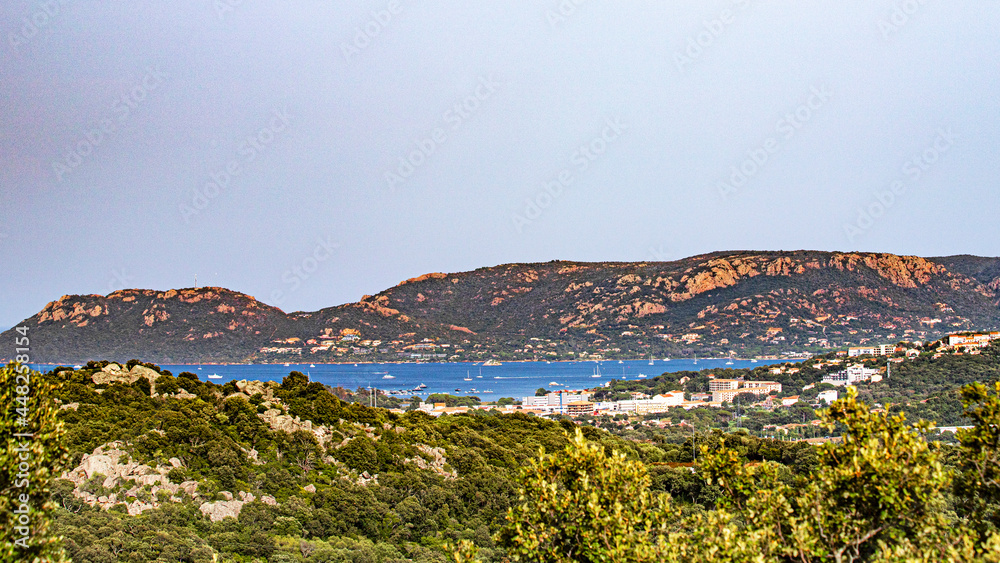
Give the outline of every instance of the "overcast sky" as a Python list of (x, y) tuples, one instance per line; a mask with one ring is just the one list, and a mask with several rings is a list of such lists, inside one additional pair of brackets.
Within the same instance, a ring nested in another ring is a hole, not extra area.
[(10, 327), (64, 294), (104, 294), (125, 287), (162, 289), (214, 284), (245, 292), (287, 311), (310, 310), (352, 301), (428, 271), (455, 272), (510, 262), (671, 260), (715, 250), (861, 250), (923, 255), (999, 255), (1000, 97), (1000, 3), (993, 0), (892, 0), (601, 2), (594, 0), (481, 0), (476, 2), (195, 0), (156, 3), (11, 0), (0, 4), (0, 260), (0, 327)]

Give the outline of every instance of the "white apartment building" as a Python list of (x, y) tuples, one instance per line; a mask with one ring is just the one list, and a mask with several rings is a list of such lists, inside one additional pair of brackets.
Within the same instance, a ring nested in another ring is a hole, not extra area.
[(868, 381), (877, 382), (883, 380), (878, 368), (867, 368), (861, 365), (850, 365), (844, 370), (831, 374), (826, 374), (822, 380), (822, 383), (828, 383), (837, 386), (853, 385), (855, 383), (862, 381)]
[(948, 335), (948, 345), (953, 346), (970, 348), (986, 346), (992, 340), (1000, 339), (1000, 332), (992, 332), (988, 333), (978, 333), (963, 335)]
[(730, 390), (737, 389), (741, 382), (739, 380), (727, 379), (713, 379), (709, 381), (709, 392)]
[(837, 400), (839, 395), (837, 390), (827, 390), (817, 394), (817, 400), (824, 400), (829, 404)]
[(735, 387), (731, 386), (717, 389), (712, 387), (712, 382), (710, 382), (710, 390), (712, 390), (712, 402), (731, 402), (735, 397), (741, 393), (752, 393), (756, 395), (767, 395), (772, 391), (781, 392), (782, 386), (780, 383), (771, 381), (748, 381), (726, 380), (715, 380), (718, 381), (731, 381), (737, 383)]
[(896, 346), (891, 344), (882, 344), (882, 345), (859, 347), (852, 347), (848, 349), (848, 357), (854, 357), (864, 355), (883, 356), (892, 355), (895, 351)]
[(522, 397), (522, 407), (527, 408), (560, 407), (565, 407), (572, 402), (585, 402), (590, 400), (591, 393), (587, 392), (578, 392), (558, 391), (541, 396)]

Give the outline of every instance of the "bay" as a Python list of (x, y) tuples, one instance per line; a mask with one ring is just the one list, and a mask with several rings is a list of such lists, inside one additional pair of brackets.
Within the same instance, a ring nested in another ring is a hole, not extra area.
[[(551, 390), (579, 390), (596, 388), (614, 379), (632, 381), (652, 378), (666, 372), (751, 368), (790, 361), (786, 360), (735, 360), (729, 365), (726, 359), (672, 359), (666, 362), (661, 357), (650, 365), (649, 360), (626, 360), (538, 362), (506, 362), (496, 366), (485, 365), (481, 362), (425, 363), (294, 364), (187, 364), (183, 365), (161, 364), (161, 368), (170, 370), (175, 376), (184, 371), (196, 373), (200, 380), (221, 384), (236, 380), (280, 381), (292, 371), (299, 371), (309, 376), (310, 380), (334, 387), (340, 386), (353, 391), (359, 388), (373, 387), (406, 399), (416, 394), (425, 398), (430, 393), (448, 393), (454, 395), (475, 395), (485, 402), (491, 402), (503, 397), (521, 398), (534, 395), (537, 388)], [(46, 371), (56, 366), (32, 366)], [(413, 391), (420, 385), (426, 385), (424, 389)], [(221, 378), (207, 378), (216, 374)]]

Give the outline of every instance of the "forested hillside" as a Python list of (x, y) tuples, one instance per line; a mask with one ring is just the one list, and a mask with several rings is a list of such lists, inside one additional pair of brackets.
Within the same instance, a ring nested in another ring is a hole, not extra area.
[(965, 256), (930, 258), (886, 254), (797, 251), (793, 252), (719, 252), (671, 262), (591, 263), (561, 261), (502, 265), (465, 272), (424, 274), (355, 302), (310, 312), (285, 313), (250, 296), (222, 288), (191, 288), (163, 291), (128, 289), (106, 295), (65, 295), (22, 323), (34, 336), (33, 357), (37, 362), (82, 364), (89, 360), (142, 358), (161, 363), (405, 360), (438, 360), (628, 358), (652, 356), (747, 356), (795, 351), (819, 352), (848, 344), (931, 339), (949, 331), (1000, 328), (1000, 259)]
[[(207, 562), (444, 561), (474, 557), (483, 561), (534, 560), (529, 547), (536, 544), (548, 554), (590, 542), (589, 535), (635, 520), (614, 549), (628, 561), (731, 561), (724, 554), (757, 549), (771, 561), (786, 561), (772, 536), (774, 526), (798, 526), (808, 539), (808, 507), (788, 495), (790, 490), (818, 483), (806, 497), (876, 530), (865, 541), (838, 539), (794, 547), (815, 554), (843, 540), (857, 549), (858, 561), (876, 561), (886, 549), (938, 549), (959, 555), (930, 560), (972, 560), (990, 538), (1000, 487), (975, 485), (976, 475), (1000, 475), (994, 456), (997, 425), (983, 425), (980, 434), (960, 435), (961, 447), (931, 442), (889, 413), (873, 413), (850, 397), (824, 416), (826, 433), (845, 434), (845, 443), (818, 448), (808, 443), (757, 438), (745, 431), (613, 433), (573, 422), (486, 410), (434, 418), (418, 410), (400, 414), (341, 401), (325, 387), (294, 371), (280, 383), (232, 382), (222, 386), (137, 361), (122, 365), (104, 361), (35, 375), (32, 385), (54, 385), (51, 398), (63, 427), (60, 443), (68, 455), (51, 486), (53, 533), (64, 537), (61, 545), (76, 562), (147, 561)], [(839, 465), (852, 457), (868, 467), (861, 481), (895, 487), (907, 496), (891, 499), (872, 489), (846, 504), (834, 500), (835, 488), (848, 485)], [(982, 386), (962, 392), (969, 421), (1000, 420), (1000, 402)], [(780, 494), (794, 518), (767, 511), (747, 499)], [(579, 539), (536, 535), (582, 517)], [(717, 551), (690, 551), (710, 539), (713, 525), (722, 536)], [(873, 516), (862, 504), (892, 502), (890, 513)], [(642, 508), (600, 522), (609, 507)], [(944, 540), (937, 548), (917, 541), (922, 534)], [(743, 525), (752, 532), (745, 545), (734, 536)], [(598, 503), (587, 509), (572, 498), (577, 493)], [(13, 366), (2, 371), (6, 382), (13, 378)], [(874, 461), (886, 451), (893, 451), (893, 459)], [(857, 449), (874, 438), (874, 450)]]

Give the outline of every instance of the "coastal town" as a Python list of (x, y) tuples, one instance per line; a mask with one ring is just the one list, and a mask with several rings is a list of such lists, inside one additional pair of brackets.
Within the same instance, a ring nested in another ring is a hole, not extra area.
[[(743, 400), (743, 406), (769, 410), (791, 407), (800, 403), (800, 396), (783, 394), (783, 385), (775, 381), (718, 378), (709, 372), (707, 388), (702, 392), (670, 391), (654, 394), (632, 391), (628, 398), (611, 401), (594, 400), (599, 389), (581, 390), (559, 390), (522, 397), (519, 402), (501, 405), (488, 403), (474, 406), (449, 406), (445, 403), (418, 403), (416, 408), (434, 416), (467, 412), (471, 409), (495, 409), (507, 413), (518, 412), (546, 417), (559, 415), (573, 417), (609, 415), (643, 416), (666, 413), (675, 408), (686, 410), (697, 408), (731, 408), (737, 400)], [(834, 357), (813, 364), (821, 368), (831, 367), (837, 370), (828, 373), (818, 382), (803, 386), (802, 391), (813, 389), (818, 385), (824, 386), (808, 404), (815, 409), (836, 401), (842, 390), (834, 389), (879, 382), (891, 376), (892, 366), (927, 355), (936, 360), (945, 355), (977, 355), (993, 341), (1000, 340), (1000, 332), (951, 334), (941, 339), (933, 351), (921, 351), (921, 342), (854, 347), (834, 352)], [(767, 372), (773, 375), (794, 374), (801, 370), (794, 363), (784, 363), (771, 366)], [(885, 358), (885, 367), (866, 367), (866, 364), (879, 362), (880, 358)], [(691, 379), (683, 376), (677, 383), (682, 386)]]

